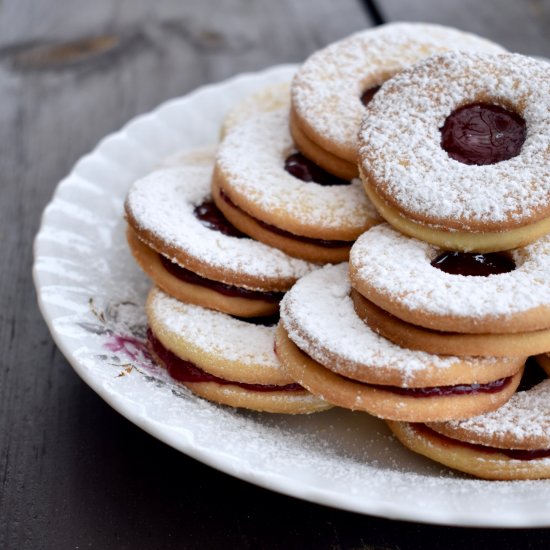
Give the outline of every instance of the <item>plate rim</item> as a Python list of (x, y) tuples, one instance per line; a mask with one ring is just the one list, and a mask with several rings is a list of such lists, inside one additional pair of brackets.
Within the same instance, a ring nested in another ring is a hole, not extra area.
[(541, 511), (537, 514), (506, 516), (501, 518), (489, 515), (452, 512), (445, 510), (419, 509), (412, 506), (408, 509), (387, 500), (382, 504), (371, 497), (366, 499), (364, 494), (355, 496), (325, 488), (313, 487), (309, 483), (270, 472), (262, 474), (245, 466), (241, 457), (233, 457), (231, 461), (223, 454), (217, 454), (194, 443), (191, 439), (173, 430), (159, 430), (156, 422), (142, 417), (136, 409), (127, 405), (122, 397), (106, 390), (87, 368), (73, 355), (64, 336), (57, 331), (54, 325), (55, 317), (41, 291), (43, 284), (37, 264), (40, 257), (40, 238), (48, 224), (48, 214), (64, 186), (69, 185), (81, 165), (98, 155), (111, 140), (119, 139), (138, 125), (153, 119), (164, 110), (194, 101), (197, 96), (233, 85), (244, 85), (248, 79), (255, 82), (268, 80), (278, 74), (293, 74), (298, 64), (283, 64), (256, 71), (241, 73), (219, 82), (206, 84), (197, 88), (186, 95), (166, 100), (150, 111), (137, 115), (124, 124), (120, 129), (103, 137), (92, 150), (79, 158), (65, 177), (60, 180), (41, 215), (39, 227), (33, 242), (33, 262), (32, 275), (39, 308), (54, 342), (73, 369), (83, 381), (113, 409), (150, 435), (179, 451), (205, 464), (231, 476), (267, 489), (310, 502), (349, 511), (393, 520), (410, 521), (427, 524), (466, 527), (534, 528), (539, 527), (550, 527), (550, 517)]

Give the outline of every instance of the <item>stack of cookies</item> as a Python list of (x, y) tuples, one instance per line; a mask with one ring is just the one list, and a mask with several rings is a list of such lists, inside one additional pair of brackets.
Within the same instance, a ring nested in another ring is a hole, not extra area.
[[(390, 225), (382, 225), (362, 235), (352, 250), (350, 269), (355, 310), (374, 330), (400, 345), (440, 354), (528, 357), (550, 351), (550, 235), (550, 126), (547, 64), (521, 56), (509, 54), (464, 53), (436, 56), (396, 76), (372, 103), (359, 132), (359, 168), (367, 195)], [(501, 409), (471, 418), (431, 422), (429, 426), (391, 422), (390, 427), (407, 446), (451, 466), (483, 477), (506, 478), (550, 477), (549, 411), (545, 397), (550, 391), (550, 381), (525, 386)]]
[[(311, 74), (307, 61), (294, 80), (291, 125), (297, 140), (313, 141), (312, 152), (328, 151), (342, 161), (354, 161), (367, 195), (385, 222), (366, 230), (352, 246), (349, 266), (330, 267), (301, 278), (283, 301), (277, 348), (283, 364), (304, 387), (338, 405), (366, 411), (388, 420), (391, 429), (407, 447), (458, 469), (487, 478), (550, 477), (549, 408), (545, 401), (550, 385), (543, 375), (516, 394), (527, 357), (550, 351), (550, 284), (549, 194), (550, 156), (548, 69), (543, 63), (479, 46), (478, 52), (438, 53), (383, 80), (365, 79), (359, 70), (345, 72), (342, 80), (321, 51), (311, 59), (322, 58), (328, 67), (312, 72), (328, 77), (315, 86), (300, 73)], [(360, 123), (330, 123), (321, 110), (337, 104), (346, 114), (352, 111), (344, 101), (333, 99), (338, 90), (355, 88), (355, 96), (369, 101)], [(323, 103), (309, 122), (299, 118), (304, 106)], [(359, 49), (342, 49), (345, 42), (327, 49), (355, 60)]]
[(302, 275), (310, 271), (314, 266), (304, 261), (292, 258), (280, 251), (248, 238), (227, 221), (212, 201), (211, 188), (213, 151), (200, 151), (180, 155), (133, 184), (128, 194), (125, 207), (128, 224), (127, 238), (135, 259), (156, 285), (150, 292), (146, 305), (149, 324), (148, 342), (152, 355), (177, 380), (202, 397), (218, 403), (261, 411), (293, 414), (314, 412), (330, 408), (330, 404), (308, 392), (283, 371), (274, 352), (274, 332), (278, 317), (278, 304), (285, 291)]
[(550, 351), (550, 213), (550, 103), (547, 65), (525, 57), (506, 53), (500, 46), (478, 37), (436, 25), (398, 23), (358, 33), (315, 53), (301, 66), (290, 85), (279, 85), (252, 96), (227, 114), (215, 152), (186, 153), (134, 184), (125, 201), (129, 243), (136, 260), (157, 285), (149, 297), (150, 347), (161, 363), (196, 394), (223, 404), (275, 412), (314, 412), (334, 405), (383, 417), (403, 444), (452, 467), (484, 477), (507, 478), (550, 477), (550, 411), (544, 401), (550, 382), (538, 380), (526, 390), (525, 366), (528, 356), (538, 355), (543, 366), (550, 362), (543, 354)]

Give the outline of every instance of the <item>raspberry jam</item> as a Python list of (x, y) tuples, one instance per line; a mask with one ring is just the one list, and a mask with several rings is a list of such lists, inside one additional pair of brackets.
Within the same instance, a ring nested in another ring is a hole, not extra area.
[(352, 241), (333, 240), (319, 239), (297, 235), (266, 223), (257, 219), (255, 221), (264, 228), (276, 234), (302, 242), (328, 248), (337, 248), (351, 246)]
[(213, 201), (205, 201), (194, 209), (194, 214), (207, 228), (220, 232), (225, 235), (240, 238), (247, 238), (247, 236), (241, 232), (231, 224), (217, 207)]
[(448, 153), (450, 157), (462, 163), (470, 165), (484, 165), (493, 164), (513, 158), (519, 154), (526, 137), (526, 124), (524, 119), (518, 114), (497, 105), (478, 103), (473, 103), (457, 109), (448, 116), (441, 131), (441, 147)]
[(279, 312), (272, 315), (256, 317), (240, 317), (232, 316), (241, 321), (246, 322), (250, 324), (259, 325), (263, 326), (270, 327), (277, 325), (279, 321), (280, 317)]
[(282, 386), (274, 385), (267, 385), (240, 383), (226, 380), (206, 372), (201, 369), (191, 362), (180, 358), (169, 350), (158, 340), (150, 329), (147, 330), (148, 345), (152, 352), (162, 363), (172, 378), (181, 382), (199, 383), (202, 382), (214, 382), (221, 385), (235, 385), (251, 391), (269, 392), (276, 391), (303, 391), (303, 387), (295, 383)]
[(463, 384), (444, 386), (439, 386), (419, 388), (404, 388), (393, 386), (375, 386), (381, 389), (394, 393), (407, 396), (420, 398), (429, 397), (439, 397), (461, 395), (471, 395), (483, 393), (497, 393), (504, 389), (511, 381), (511, 377), (507, 377), (483, 384)]
[(305, 182), (313, 182), (323, 186), (345, 185), (349, 185), (351, 181), (339, 178), (329, 173), (299, 152), (290, 155), (286, 158), (284, 167), (286, 171), (295, 177)]
[(365, 106), (367, 106), (370, 102), (374, 96), (379, 90), (381, 86), (375, 86), (368, 89), (363, 92), (360, 98), (361, 103)]
[(514, 262), (508, 255), (500, 253), (488, 253), (484, 254), (476, 253), (448, 252), (444, 252), (435, 258), (430, 264), (434, 267), (449, 274), (469, 276), (487, 276), (505, 273), (513, 271), (516, 267)]
[(164, 268), (174, 276), (183, 281), (192, 284), (203, 286), (227, 296), (261, 300), (272, 303), (280, 301), (285, 293), (279, 292), (269, 292), (257, 291), (230, 285), (202, 277), (195, 273), (180, 266), (161, 254), (158, 255)]
[[(319, 239), (297, 235), (261, 221), (254, 217), (254, 221), (263, 228), (276, 234), (302, 242), (328, 248), (334, 248), (347, 247), (351, 246), (352, 241), (330, 240)], [(220, 197), (228, 204), (237, 210), (242, 211), (228, 196), (227, 194), (220, 190)]]

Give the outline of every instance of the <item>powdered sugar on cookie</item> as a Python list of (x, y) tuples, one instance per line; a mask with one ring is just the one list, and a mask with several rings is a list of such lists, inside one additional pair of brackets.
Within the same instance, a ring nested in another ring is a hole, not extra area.
[(295, 150), (288, 128), (288, 109), (280, 109), (276, 111), (259, 115), (229, 129), (218, 150), (216, 165), (225, 179), (224, 190), (236, 204), (255, 217), (278, 227), (286, 227), (289, 218), (293, 220), (293, 225), (300, 225), (302, 235), (324, 238), (322, 230), (349, 230), (355, 236), (379, 218), (374, 208), (366, 197), (359, 180), (355, 180), (349, 185), (322, 186), (311, 182), (304, 182), (284, 170), (284, 159)]
[(180, 250), (202, 262), (223, 270), (267, 280), (294, 279), (310, 271), (314, 266), (304, 261), (292, 258), (282, 252), (251, 239), (241, 239), (225, 235), (206, 226), (194, 215), (194, 209), (205, 201), (210, 199), (210, 185), (212, 166), (204, 163), (189, 163), (185, 166), (158, 170), (135, 183), (129, 191), (126, 206), (140, 229), (151, 232), (167, 247)]
[(500, 320), (504, 326), (512, 316), (543, 308), (550, 308), (550, 236), (544, 237), (532, 244), (511, 253), (517, 268), (510, 272), (486, 277), (453, 275), (431, 266), (431, 262), (440, 252), (437, 248), (427, 243), (403, 235), (387, 224), (381, 224), (364, 233), (355, 243), (350, 255), (354, 284), (361, 293), (366, 286), (372, 302), (377, 295), (408, 311), (441, 317), (472, 318), (474, 324), (485, 319), (495, 323)]
[(217, 354), (229, 361), (236, 361), (252, 369), (262, 369), (279, 370), (279, 363), (274, 351), (274, 335), (275, 327), (256, 325), (213, 310), (181, 302), (169, 296), (160, 290), (155, 288), (148, 300), (148, 306), (149, 316), (154, 318), (154, 324), (155, 334), (161, 337), (163, 333), (170, 333), (186, 342), (191, 342), (199, 349), (209, 354)]
[[(359, 133), (359, 148), (360, 165), (367, 186), (385, 202), (413, 221), (439, 228), (467, 231), (500, 231), (534, 222), (550, 214), (550, 95), (547, 64), (521, 55), (507, 54), (466, 53), (462, 52), (436, 56), (402, 72), (384, 86), (371, 102)], [(520, 115), (526, 122), (526, 138), (519, 154), (508, 160), (482, 166), (465, 164), (451, 158), (441, 145), (441, 130), (447, 117), (459, 107), (477, 102), (499, 105)]]
[(546, 380), (529, 390), (516, 393), (507, 403), (497, 410), (465, 420), (428, 424), (431, 428), (441, 433), (474, 443), (509, 449), (550, 449), (550, 380)]
[(356, 158), (356, 135), (365, 109), (360, 100), (362, 94), (365, 90), (381, 84), (400, 70), (430, 55), (449, 50), (480, 50), (496, 52), (504, 51), (500, 46), (482, 38), (450, 28), (436, 25), (413, 23), (392, 23), (357, 33), (314, 53), (302, 66), (294, 78), (292, 86), (292, 103), (305, 132), (315, 141), (322, 138), (322, 145), (332, 151), (326, 144), (333, 143), (338, 152), (352, 163)]

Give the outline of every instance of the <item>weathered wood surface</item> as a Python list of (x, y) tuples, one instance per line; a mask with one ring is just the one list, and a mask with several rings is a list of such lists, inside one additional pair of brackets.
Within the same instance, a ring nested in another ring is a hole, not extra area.
[[(0, 367), (0, 549), (77, 548), (424, 548), (428, 539), (436, 546), (488, 547), (490, 541), (498, 540), (502, 548), (545, 548), (545, 532), (466, 531), (394, 522), (336, 511), (267, 492), (209, 469), (154, 440), (115, 413), (78, 379), (53, 343), (39, 313), (31, 280), (32, 244), (41, 213), (56, 184), (80, 156), (92, 148), (101, 137), (169, 97), (183, 94), (199, 85), (241, 72), (301, 59), (327, 43), (373, 23), (359, 0), (328, 1), (204, 0), (198, 2), (134, 0), (3, 0), (0, 4), (0, 168), (1, 179), (0, 224), (3, 263), (0, 273), (0, 345), (3, 352)], [(450, 23), (497, 39), (504, 28), (508, 47), (529, 53), (550, 55), (545, 27), (549, 2), (491, 4), (496, 11), (491, 15), (485, 3), (468, 2), (468, 9), (454, 8), (456, 2), (399, 2), (392, 0), (380, 4), (381, 13), (391, 19), (422, 19)]]
[(449, 25), (487, 37), (498, 42), (511, 51), (524, 54), (550, 57), (550, 0), (505, 1), (499, 0), (380, 0), (379, 5), (382, 16), (388, 20), (399, 20), (422, 21)]

